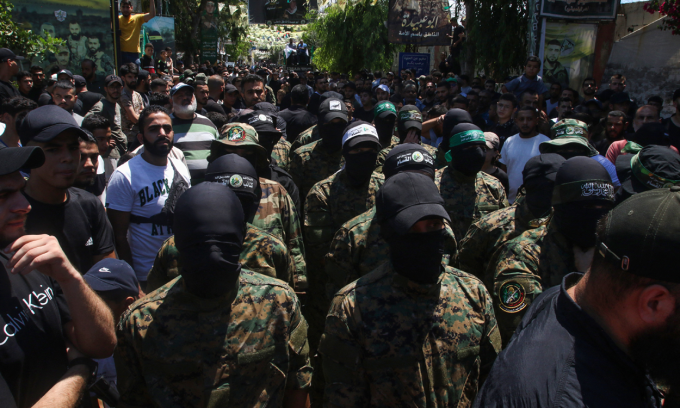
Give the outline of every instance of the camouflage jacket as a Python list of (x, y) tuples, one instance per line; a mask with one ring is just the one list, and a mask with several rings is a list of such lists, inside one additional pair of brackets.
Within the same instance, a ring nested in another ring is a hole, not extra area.
[(474, 275), (481, 279), (488, 288), (492, 287), (493, 276), (485, 276), (489, 261), (494, 253), (503, 243), (512, 239), (529, 229), (536, 228), (547, 223), (549, 217), (535, 219), (522, 199), (516, 200), (513, 205), (488, 214), (471, 225), (461, 243), (454, 264), (458, 268)]
[[(325, 271), (328, 278), (326, 285), (326, 296), (331, 300), (336, 292), (348, 284), (372, 271), (385, 262), (389, 260), (390, 251), (388, 245), (380, 235), (380, 226), (375, 218), (376, 211), (375, 207), (348, 221), (335, 233), (328, 252), (325, 257)], [(447, 222), (446, 227), (447, 238), (444, 255), (442, 261), (444, 265), (448, 265), (452, 256), (456, 254), (457, 244), (453, 232)]]
[(504, 344), (507, 344), (526, 311), (526, 309), (543, 290), (561, 283), (564, 276), (576, 270), (572, 244), (550, 223), (534, 229), (528, 230), (502, 245), (493, 256), (489, 264), (489, 269), (493, 268), (493, 290), (492, 295), (499, 326)]
[(470, 406), (500, 350), (501, 345), (490, 296), (480, 281), (471, 275), (447, 266), (437, 285), (423, 285), (417, 284), (394, 272), (391, 263), (385, 263), (377, 269), (342, 289), (334, 298), (329, 311), (324, 332), (319, 349), (323, 362), (323, 370), (326, 381), (324, 407), (457, 407)]
[(114, 355), (117, 371), (121, 406), (180, 408), (193, 407), (251, 407), (282, 406), (285, 390), (305, 389), (310, 386), (312, 371), (308, 354), (307, 325), (301, 314), (298, 300), (291, 288), (281, 281), (242, 269), (238, 289), (233, 297), (206, 300), (186, 292), (183, 279), (179, 277), (134, 303), (123, 315), (117, 327), (118, 344)]
[[(243, 268), (284, 281), (295, 289), (295, 277), (292, 273), (294, 266), (292, 258), (284, 242), (277, 237), (248, 223), (243, 246), (239, 259)], [(181, 267), (179, 252), (175, 246), (174, 235), (165, 241), (157, 254), (153, 265), (148, 275), (147, 292), (153, 291), (180, 275)]]
[[(378, 156), (377, 162), (376, 171), (382, 173), (382, 167), (384, 166), (385, 160), (387, 156), (392, 149), (400, 144), (400, 139), (396, 136), (392, 136), (392, 140), (390, 145), (384, 148), (379, 151)], [(420, 146), (424, 148), (433, 156), (431, 157), (436, 157), (436, 148), (421, 142)]]
[(318, 126), (314, 124), (313, 126), (300, 133), (295, 141), (292, 142), (291, 151), (294, 151), (303, 146), (309, 144), (313, 142), (321, 139)]
[(290, 173), (296, 185), (300, 191), (300, 196), (301, 200), (305, 200), (309, 192), (315, 184), (329, 177), (338, 171), (341, 167), (343, 162), (342, 149), (332, 153), (327, 152), (323, 146), (323, 141), (320, 140), (301, 147), (293, 152), (290, 162)]
[(437, 171), (435, 175), (435, 182), (445, 202), (445, 208), (451, 218), (451, 223), (457, 242), (462, 241), (471, 223), (490, 213), (509, 206), (504, 188), (499, 180), (480, 171), (473, 177), (466, 176), (451, 167), (451, 165)]
[(447, 152), (444, 148), (443, 143), (436, 149), (436, 153), (435, 160), (435, 165), (437, 169), (442, 169), (446, 167), (449, 163), (447, 161), (445, 156)]
[(290, 165), (290, 159), (291, 145), (289, 142), (282, 138), (274, 146), (271, 156), (271, 158), (276, 161), (276, 165), (286, 171), (289, 171)]
[(295, 267), (292, 274), (304, 276), (306, 273), (305, 251), (299, 215), (293, 202), (292, 199), (285, 189), (277, 182), (263, 178), (259, 178), (261, 193), (261, 198), (257, 212), (250, 223), (257, 227), (270, 233), (279, 238), (286, 243), (290, 254), (293, 258)]

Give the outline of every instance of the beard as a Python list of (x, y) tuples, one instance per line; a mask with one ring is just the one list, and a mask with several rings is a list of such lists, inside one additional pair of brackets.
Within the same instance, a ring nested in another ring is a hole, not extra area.
[[(154, 156), (159, 157), (167, 157), (173, 147), (173, 141), (167, 138), (158, 139), (152, 143), (147, 141), (145, 137), (143, 140), (144, 149)], [(168, 146), (163, 146), (159, 144), (164, 141), (168, 141)]]
[(666, 399), (670, 399), (677, 403), (680, 399), (680, 309), (676, 300), (676, 310), (667, 320), (665, 326), (648, 330), (634, 337), (630, 343), (630, 356), (638, 364), (646, 368), (652, 378), (670, 389)]
[(197, 106), (197, 102), (194, 97), (190, 105), (175, 105), (174, 108), (175, 113), (179, 114), (180, 115), (192, 115), (196, 112)]

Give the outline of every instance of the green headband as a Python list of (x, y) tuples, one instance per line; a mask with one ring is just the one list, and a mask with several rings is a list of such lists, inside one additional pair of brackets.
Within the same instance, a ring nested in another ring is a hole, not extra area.
[(461, 132), (451, 136), (449, 143), (449, 147), (453, 148), (465, 144), (475, 142), (481, 142), (482, 144), (486, 144), (486, 140), (484, 134), (481, 130), (470, 130)]
[(554, 186), (552, 202), (553, 205), (583, 201), (593, 201), (593, 200), (614, 202), (614, 187), (611, 182), (603, 180), (582, 180)]
[(641, 149), (642, 151), (643, 146), (642, 146), (637, 143), (629, 140), (621, 151), (621, 153), (632, 154), (636, 154), (640, 152)]
[(657, 175), (646, 169), (639, 158), (639, 152), (631, 159), (631, 166), (632, 172), (636, 179), (639, 181), (649, 189), (668, 188), (680, 184), (680, 180), (670, 180)]
[(397, 112), (395, 107), (392, 103), (388, 102), (383, 102), (375, 107), (374, 110), (374, 118), (381, 114), (382, 113), (388, 111), (392, 113), (396, 116)]

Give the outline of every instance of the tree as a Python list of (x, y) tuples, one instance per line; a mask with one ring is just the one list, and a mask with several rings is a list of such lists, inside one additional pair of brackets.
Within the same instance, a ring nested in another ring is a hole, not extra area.
[(392, 64), (395, 54), (404, 48), (399, 45), (388, 43), (388, 30), (384, 23), (388, 18), (388, 0), (377, 0), (373, 6), (373, 0), (358, 0), (357, 2), (337, 3), (326, 8), (325, 13), (308, 25), (306, 39), (314, 38), (312, 45), (316, 46), (313, 61), (318, 68), (354, 74), (364, 68), (375, 70), (387, 70)]
[(15, 22), (12, 15), (13, 4), (8, 0), (0, 0), (0, 48), (6, 48), (10, 49), (16, 54), (32, 59), (36, 57), (42, 57), (48, 52), (57, 52), (60, 45), (66, 44), (63, 40), (52, 37), (45, 32), (45, 39), (38, 33), (25, 29)]
[(643, 5), (644, 10), (652, 14), (658, 12), (662, 15), (668, 17), (663, 22), (660, 28), (664, 30), (672, 30), (672, 35), (680, 35), (680, 0), (652, 0)]

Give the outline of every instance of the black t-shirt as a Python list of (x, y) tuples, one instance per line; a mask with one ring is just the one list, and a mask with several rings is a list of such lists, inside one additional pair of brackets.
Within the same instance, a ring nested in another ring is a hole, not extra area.
[(168, 69), (167, 68), (167, 63), (161, 59), (159, 59), (156, 64), (156, 73), (159, 74), (163, 73), (167, 73)]
[[(680, 148), (680, 127), (676, 126), (673, 122), (671, 116), (663, 122), (668, 133), (671, 145), (677, 148)], [(673, 115), (676, 116), (680, 118), (680, 115)]]
[(79, 106), (74, 106), (74, 112), (84, 117), (92, 108), (96, 103), (100, 101), (103, 97), (102, 95), (96, 92), (85, 91), (78, 94), (78, 102), (82, 104)]
[[(465, 29), (466, 28), (461, 25), (459, 25), (454, 28), (453, 33), (453, 37), (451, 43), (452, 47), (454, 43), (456, 43), (459, 39), (459, 34), (464, 33), (465, 33)], [(452, 49), (456, 55), (460, 54), (461, 48), (462, 50), (462, 46), (466, 39), (464, 36), (462, 41), (456, 47)]]
[(141, 61), (140, 61), (142, 69), (148, 70), (150, 68), (155, 70), (155, 63), (152, 57), (150, 57), (146, 55), (144, 55), (141, 59)]
[(46, 234), (55, 236), (70, 261), (78, 271), (84, 274), (94, 265), (94, 256), (110, 253), (114, 248), (114, 241), (113, 230), (106, 215), (105, 210), (99, 199), (92, 194), (77, 188), (69, 188), (68, 193), (68, 200), (64, 203), (55, 205), (39, 202), (25, 194), (32, 207), (26, 222), (26, 230), (28, 234)]
[(308, 129), (317, 123), (317, 117), (301, 106), (296, 105), (279, 112), (279, 117), (283, 119), (286, 123), (287, 131), (287, 141), (291, 143), (295, 141), (298, 138), (299, 134)]
[(222, 105), (219, 104), (215, 101), (211, 99), (210, 98), (204, 108), (207, 112), (216, 112), (221, 114), (226, 115)]
[(16, 96), (21, 96), (20, 92), (14, 87), (11, 83), (0, 80), (0, 103), (6, 100)]
[(282, 86), (282, 82), (279, 80), (273, 80), (271, 81), (270, 81), (269, 85), (272, 89), (275, 95), (281, 87)]
[[(10, 274), (6, 268), (8, 255), (0, 253), (0, 324), (3, 329), (0, 333), (0, 372), (18, 407), (30, 407), (42, 397), (56, 383), (66, 371), (68, 363), (64, 338), (63, 325), (71, 320), (67, 305), (60, 288), (56, 282), (36, 271), (23, 275)], [(10, 406), (11, 402), (4, 398), (4, 393), (0, 389), (0, 406)]]

